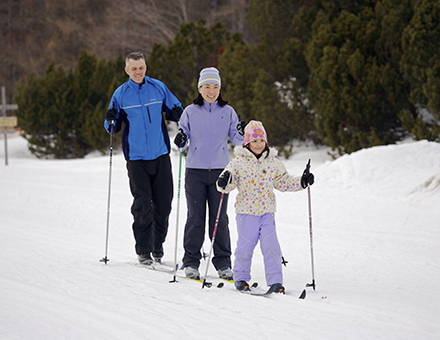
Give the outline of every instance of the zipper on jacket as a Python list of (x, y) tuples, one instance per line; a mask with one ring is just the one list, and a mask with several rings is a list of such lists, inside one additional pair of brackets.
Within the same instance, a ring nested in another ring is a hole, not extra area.
[(152, 123), (151, 121), (150, 110), (149, 112), (149, 108), (147, 105), (147, 109), (150, 125)]
[[(209, 140), (210, 146), (209, 144), (209, 148), (211, 151), (212, 140), (212, 133), (211, 129), (212, 125), (211, 105), (211, 103), (209, 103), (209, 136), (210, 136)], [(211, 169), (212, 161), (211, 152), (209, 154), (209, 169)]]

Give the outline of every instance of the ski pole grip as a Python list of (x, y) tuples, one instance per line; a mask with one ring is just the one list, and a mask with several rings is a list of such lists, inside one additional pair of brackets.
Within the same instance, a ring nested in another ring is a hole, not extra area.
[(311, 159), (309, 159), (308, 164), (307, 162), (306, 168), (304, 172), (305, 175), (308, 175), (310, 173), (310, 169), (311, 165), (310, 166)]

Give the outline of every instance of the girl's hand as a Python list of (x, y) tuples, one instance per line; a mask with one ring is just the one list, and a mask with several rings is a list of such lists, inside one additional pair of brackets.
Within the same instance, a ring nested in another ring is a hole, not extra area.
[(224, 190), (229, 183), (231, 177), (231, 173), (229, 171), (225, 171), (224, 173), (220, 175), (217, 181), (217, 185)]

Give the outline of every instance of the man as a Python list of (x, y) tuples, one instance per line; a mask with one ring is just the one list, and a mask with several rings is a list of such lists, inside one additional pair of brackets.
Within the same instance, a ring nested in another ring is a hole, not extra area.
[(121, 130), (122, 121), (124, 124), (122, 144), (124, 156), (126, 160), (131, 192), (134, 198), (131, 210), (134, 220), (132, 227), (136, 244), (135, 248), (140, 264), (150, 264), (155, 260), (160, 262), (163, 255), (163, 244), (165, 240), (168, 228), (168, 220), (171, 209), (171, 203), (173, 196), (173, 185), (170, 156), (170, 142), (165, 121), (162, 112), (165, 112), (166, 119), (177, 122), (183, 111), (180, 103), (177, 99), (161, 81), (146, 76), (147, 67), (144, 55), (139, 52), (134, 52), (127, 55), (125, 71), (129, 77), (128, 81), (121, 85), (114, 93), (105, 116), (104, 126), (109, 133), (115, 134)]

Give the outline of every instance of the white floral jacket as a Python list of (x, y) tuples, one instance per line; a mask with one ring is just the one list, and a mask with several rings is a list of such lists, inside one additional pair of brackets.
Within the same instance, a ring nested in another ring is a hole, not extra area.
[(230, 181), (224, 190), (217, 185), (218, 191), (228, 193), (237, 188), (238, 192), (236, 199), (235, 208), (237, 214), (262, 215), (266, 213), (272, 213), (276, 212), (276, 199), (273, 190), (276, 189), (283, 192), (288, 191), (298, 191), (303, 189), (301, 186), (301, 177), (294, 177), (289, 175), (283, 163), (276, 158), (277, 152), (274, 148), (270, 148), (268, 158), (266, 150), (258, 160), (252, 152), (242, 146), (239, 146), (234, 149), (235, 157), (231, 160), (222, 173), (229, 170), (232, 175)]

